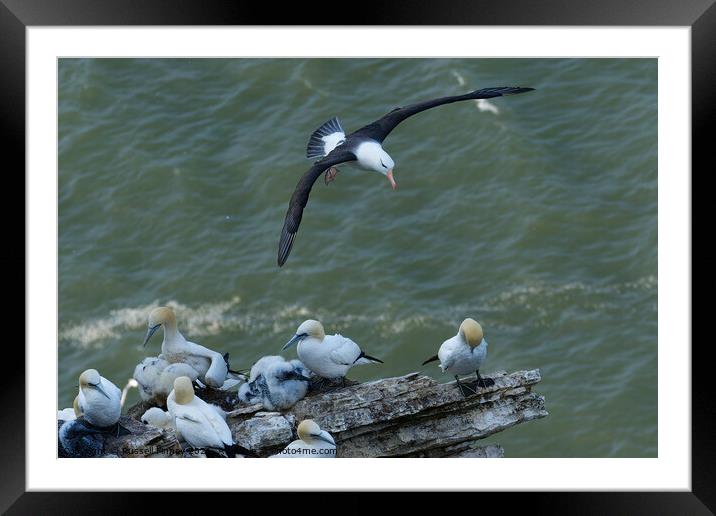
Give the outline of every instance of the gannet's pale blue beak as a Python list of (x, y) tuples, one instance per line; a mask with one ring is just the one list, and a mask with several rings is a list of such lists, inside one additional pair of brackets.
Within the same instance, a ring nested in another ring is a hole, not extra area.
[(149, 327), (144, 341), (143, 346), (146, 346), (148, 342), (152, 336), (157, 330), (161, 325), (156, 325), (152, 327)]
[(325, 431), (321, 431), (319, 434), (315, 434), (311, 435), (316, 439), (320, 440), (335, 446), (336, 444), (332, 437), (329, 433)]
[(107, 394), (101, 385), (101, 383), (97, 383), (99, 384), (92, 384), (93, 389), (94, 388), (100, 392), (108, 399), (110, 399), (109, 395)]
[(287, 349), (295, 344), (296, 344), (306, 337), (306, 334), (296, 334), (283, 346), (282, 351)]

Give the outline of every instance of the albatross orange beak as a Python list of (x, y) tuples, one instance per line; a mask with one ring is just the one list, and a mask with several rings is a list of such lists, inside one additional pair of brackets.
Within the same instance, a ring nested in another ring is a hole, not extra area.
[(393, 174), (393, 170), (391, 169), (387, 172), (386, 176), (387, 178), (390, 182), (393, 190), (395, 190), (397, 188), (397, 184), (394, 179)]

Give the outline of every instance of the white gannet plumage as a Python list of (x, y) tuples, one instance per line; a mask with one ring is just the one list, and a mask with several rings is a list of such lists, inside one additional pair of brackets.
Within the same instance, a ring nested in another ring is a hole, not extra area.
[(228, 357), (198, 344), (188, 341), (177, 329), (176, 317), (173, 310), (169, 307), (158, 307), (151, 312), (148, 319), (148, 329), (144, 344), (145, 346), (150, 338), (162, 326), (164, 330), (161, 356), (170, 363), (185, 363), (198, 373), (198, 379), (204, 384), (216, 389), (226, 389), (238, 384), (239, 380), (230, 374), (228, 363)]
[(298, 426), (297, 431), (299, 439), (292, 442), (281, 452), (270, 457), (271, 458), (336, 458), (336, 443), (332, 436), (327, 432), (321, 429), (313, 420), (308, 419), (301, 422)]
[(261, 403), (267, 410), (284, 410), (292, 406), (306, 395), (310, 381), (310, 372), (300, 360), (286, 361), (282, 356), (266, 356), (258, 360), (251, 369), (249, 381), (241, 386), (239, 390), (239, 397), (242, 402), (250, 404)]
[(77, 397), (77, 408), (84, 416), (88, 423), (97, 427), (105, 428), (115, 425), (119, 420), (121, 413), (121, 390), (103, 376), (102, 378), (96, 369), (88, 369), (79, 376), (79, 393)]
[(321, 323), (315, 320), (307, 320), (300, 325), (291, 340), (284, 345), (284, 350), (298, 342), (297, 354), (300, 360), (307, 368), (321, 378), (332, 379), (344, 378), (351, 367), (357, 365), (375, 362), (382, 363), (381, 360), (365, 354), (355, 342), (348, 338), (338, 334), (327, 336)]
[(423, 365), (436, 360), (440, 360), (440, 368), (442, 372), (454, 375), (463, 394), (467, 391), (474, 394), (476, 391), (460, 383), (459, 376), (475, 373), (477, 378), (477, 385), (483, 388), (495, 383), (492, 379), (480, 377), (479, 370), (487, 356), (488, 343), (484, 338), (484, 334), (481, 325), (471, 318), (467, 318), (462, 322), (456, 335), (443, 342), (439, 349), (438, 354), (425, 361)]
[(218, 411), (195, 395), (191, 379), (187, 377), (179, 377), (175, 381), (173, 390), (167, 398), (167, 405), (169, 413), (174, 420), (177, 434), (189, 447), (222, 451), (228, 451), (234, 444), (231, 432), (225, 420)]

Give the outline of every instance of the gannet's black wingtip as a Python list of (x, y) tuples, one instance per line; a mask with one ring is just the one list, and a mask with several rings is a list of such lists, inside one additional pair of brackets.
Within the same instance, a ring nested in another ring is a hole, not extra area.
[(438, 356), (436, 355), (434, 355), (422, 363), (421, 365), (425, 365), (431, 362), (439, 360)]
[(383, 364), (384, 363), (382, 360), (372, 356), (362, 353), (363, 358), (365, 358), (370, 361), (379, 363)]

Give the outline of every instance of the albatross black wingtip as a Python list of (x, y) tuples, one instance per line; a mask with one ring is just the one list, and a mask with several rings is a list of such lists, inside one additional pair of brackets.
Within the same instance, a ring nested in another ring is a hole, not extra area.
[(283, 266), (287, 260), (292, 248), (295, 239), (296, 233), (291, 233), (285, 225), (281, 234), (277, 258), (277, 263), (279, 267)]
[(528, 87), (516, 87), (511, 90), (515, 90), (505, 94), (506, 95), (511, 95), (524, 93), (532, 91), (536, 90), (534, 89), (536, 88)]
[(534, 88), (528, 87), (490, 87), (476, 90), (469, 94), (468, 98), (479, 99), (494, 98), (494, 97), (515, 95), (535, 90)]

